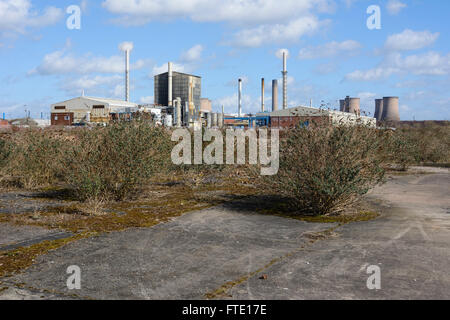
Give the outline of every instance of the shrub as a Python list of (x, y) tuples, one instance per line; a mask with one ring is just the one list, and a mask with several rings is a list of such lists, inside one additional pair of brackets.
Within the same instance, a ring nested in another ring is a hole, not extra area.
[(33, 188), (52, 184), (58, 180), (58, 175), (61, 171), (62, 142), (58, 139), (55, 139), (50, 132), (39, 130), (28, 130), (18, 134), (14, 139), (14, 144), (10, 152), (9, 160), (6, 166), (9, 175), (16, 177), (18, 183), (25, 188)]
[(82, 200), (122, 200), (131, 194), (154, 174), (165, 171), (171, 162), (170, 154), (172, 145), (169, 134), (163, 129), (152, 127), (142, 122), (112, 124), (107, 127), (80, 131), (76, 139), (65, 154), (65, 180), (74, 188), (76, 197)]
[(6, 164), (10, 156), (12, 147), (10, 143), (3, 139), (0, 139), (0, 172)]
[(366, 194), (372, 187), (381, 182), (384, 176), (381, 158), (377, 155), (383, 143), (377, 130), (364, 127), (320, 127), (308, 129), (302, 128), (293, 129), (287, 132), (285, 138), (280, 141), (280, 167), (278, 175), (262, 179), (263, 185), (266, 189), (286, 198), (294, 211), (302, 214), (315, 215), (324, 215), (341, 211), (360, 196)]

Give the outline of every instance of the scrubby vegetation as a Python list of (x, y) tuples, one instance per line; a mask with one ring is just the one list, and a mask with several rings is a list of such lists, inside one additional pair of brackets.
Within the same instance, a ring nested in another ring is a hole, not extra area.
[(282, 132), (280, 149), (280, 169), (278, 175), (265, 179), (260, 176), (251, 176), (254, 171), (250, 166), (229, 167), (225, 166), (173, 166), (170, 155), (174, 144), (170, 139), (170, 131), (152, 126), (144, 122), (137, 121), (130, 123), (119, 123), (104, 127), (55, 131), (51, 129), (45, 130), (32, 129), (3, 135), (0, 139), (0, 182), (20, 188), (31, 189), (62, 187), (69, 189), (74, 200), (93, 204), (114, 201), (126, 200), (135, 195), (152, 180), (162, 179), (169, 180), (179, 176), (187, 186), (227, 179), (230, 185), (243, 182), (249, 176), (247, 183), (257, 185), (260, 193), (277, 194), (290, 199), (291, 210), (306, 215), (321, 215), (338, 213), (382, 180), (386, 170), (394, 165), (405, 170), (409, 165), (425, 163), (443, 164), (450, 162), (450, 125), (399, 128), (395, 130), (387, 129), (370, 129), (363, 127), (334, 127), (300, 128)]
[(294, 129), (286, 133), (286, 138), (281, 141), (280, 169), (278, 175), (264, 179), (261, 184), (269, 190), (272, 190), (288, 199), (292, 209), (300, 213), (310, 215), (321, 215), (341, 211), (358, 197), (368, 192), (369, 189), (380, 182), (384, 175), (382, 160), (378, 154), (384, 142), (377, 130), (360, 127), (329, 127), (317, 128), (312, 130), (303, 128)]
[(81, 131), (69, 145), (66, 149), (63, 157), (65, 181), (72, 187), (78, 199), (85, 200), (95, 199), (114, 200), (122, 200), (130, 195), (146, 182), (153, 174), (167, 171), (170, 164), (170, 154), (172, 146), (168, 132), (163, 129), (149, 126), (143, 122), (136, 122), (132, 124), (115, 124), (108, 127), (91, 130)]

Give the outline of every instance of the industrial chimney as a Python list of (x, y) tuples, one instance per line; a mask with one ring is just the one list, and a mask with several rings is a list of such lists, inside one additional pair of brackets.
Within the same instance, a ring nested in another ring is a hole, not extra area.
[(265, 113), (265, 80), (266, 79), (262, 78), (261, 95), (261, 112)]
[(383, 106), (382, 121), (400, 121), (399, 110), (399, 98), (397, 97), (384, 97), (383, 100)]
[(282, 73), (283, 77), (283, 109), (287, 109), (287, 104), (288, 106), (287, 99), (287, 73), (288, 75), (287, 68), (287, 54), (285, 50), (283, 53), (283, 69)]
[(374, 116), (378, 122), (382, 120), (383, 108), (383, 99), (376, 99), (375, 102), (375, 111)]
[(173, 65), (170, 61), (168, 64), (168, 106), (170, 107), (172, 106), (173, 86)]
[(124, 42), (119, 45), (120, 50), (125, 52), (125, 99), (126, 101), (130, 101), (130, 77), (129, 79), (130, 73), (130, 53), (133, 49), (134, 46), (132, 42)]
[(239, 79), (238, 84), (238, 116), (241, 117), (242, 113), (242, 79)]
[(277, 111), (278, 109), (278, 80), (273, 80), (272, 83), (272, 111)]

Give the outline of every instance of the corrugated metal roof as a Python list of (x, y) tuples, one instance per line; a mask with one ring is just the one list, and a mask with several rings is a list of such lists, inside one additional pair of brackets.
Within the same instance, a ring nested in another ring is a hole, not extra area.
[(83, 99), (88, 100), (95, 101), (106, 104), (115, 106), (130, 107), (136, 107), (139, 105), (138, 104), (122, 100), (105, 98), (83, 96), (75, 98), (56, 103), (52, 104), (53, 105), (59, 105), (67, 103), (67, 102), (79, 99)]

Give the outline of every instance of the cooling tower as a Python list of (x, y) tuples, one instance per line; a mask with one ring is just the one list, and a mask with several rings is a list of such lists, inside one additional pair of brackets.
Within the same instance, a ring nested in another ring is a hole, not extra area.
[(349, 98), (348, 101), (348, 112), (350, 113), (359, 115), (360, 113), (360, 98)]
[(374, 119), (375, 117), (377, 121), (381, 121), (382, 120), (383, 108), (383, 99), (376, 99), (375, 102), (375, 110)]
[(382, 121), (400, 121), (399, 110), (399, 98), (397, 97), (384, 97), (383, 100), (383, 106)]
[(345, 112), (345, 100), (339, 100), (340, 102), (340, 110), (341, 112)]

